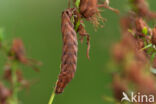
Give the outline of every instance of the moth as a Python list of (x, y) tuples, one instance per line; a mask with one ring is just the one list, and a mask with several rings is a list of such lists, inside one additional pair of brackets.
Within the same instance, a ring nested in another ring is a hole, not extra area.
[(62, 93), (67, 84), (73, 79), (76, 69), (77, 65), (77, 54), (78, 48), (77, 35), (75, 30), (74, 29), (74, 25), (71, 20), (73, 16), (74, 10), (73, 8), (69, 9), (68, 9), (64, 11), (63, 10), (62, 16), (62, 20), (61, 27), (63, 43), (62, 55), (61, 64), (61, 71), (59, 75), (58, 80), (56, 84), (55, 93), (58, 94)]

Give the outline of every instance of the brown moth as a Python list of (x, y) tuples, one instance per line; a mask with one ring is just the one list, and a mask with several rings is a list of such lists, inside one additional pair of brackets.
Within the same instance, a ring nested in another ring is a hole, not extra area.
[(62, 56), (61, 71), (59, 75), (59, 76), (58, 80), (56, 84), (55, 93), (58, 94), (62, 93), (67, 84), (71, 81), (74, 76), (76, 70), (77, 60), (77, 56), (78, 46), (77, 37), (76, 33), (74, 29), (74, 25), (72, 24), (71, 19), (73, 15), (74, 9), (69, 9), (65, 10), (62, 14), (62, 22), (61, 26), (63, 41), (63, 51)]

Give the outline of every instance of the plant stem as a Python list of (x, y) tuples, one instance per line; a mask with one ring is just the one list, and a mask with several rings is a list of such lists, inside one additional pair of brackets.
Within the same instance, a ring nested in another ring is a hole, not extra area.
[[(77, 31), (81, 23), (80, 24), (81, 19), (78, 19), (78, 20), (75, 26), (75, 31)], [(75, 5), (78, 10), (79, 13), (79, 10), (80, 0), (76, 0)]]
[(55, 96), (55, 89), (52, 93), (48, 104), (53, 104), (53, 103)]
[(16, 72), (17, 68), (17, 63), (18, 62), (14, 61), (12, 63), (12, 89), (13, 93), (11, 99), (10, 104), (18, 104), (18, 84)]

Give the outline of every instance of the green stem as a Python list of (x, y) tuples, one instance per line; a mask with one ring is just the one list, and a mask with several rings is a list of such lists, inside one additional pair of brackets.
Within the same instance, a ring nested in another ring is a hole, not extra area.
[(48, 104), (53, 104), (53, 103), (55, 96), (55, 89), (52, 93)]
[[(81, 23), (81, 18), (79, 18), (75, 26), (75, 31), (77, 32), (78, 29)], [(75, 4), (77, 9), (78, 9), (78, 13), (79, 11), (80, 0), (76, 0)]]
[(13, 90), (12, 95), (10, 99), (10, 104), (18, 104), (18, 82), (16, 73), (17, 67), (17, 63), (18, 62), (14, 61), (12, 63), (12, 92)]
[(75, 26), (75, 31), (77, 31), (81, 23), (79, 22), (82, 20), (79, 19)]

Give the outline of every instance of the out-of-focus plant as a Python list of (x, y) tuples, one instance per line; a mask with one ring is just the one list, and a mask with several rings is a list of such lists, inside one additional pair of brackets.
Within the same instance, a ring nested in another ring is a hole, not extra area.
[[(156, 19), (156, 14), (155, 12), (151, 12), (147, 5), (147, 4), (146, 0), (129, 0), (132, 8), (129, 12), (129, 13), (122, 17), (121, 20), (122, 37), (120, 41), (121, 42), (116, 43), (113, 48), (112, 51), (114, 62), (113, 60), (114, 65), (113, 69), (113, 81), (112, 86), (113, 84), (114, 99), (112, 101), (113, 103), (130, 104), (151, 104), (156, 102), (154, 101), (148, 102), (146, 98), (140, 98), (141, 95), (151, 95), (156, 96), (156, 85), (155, 81), (156, 81), (155, 75), (156, 65), (156, 27), (149, 27), (147, 22), (152, 19)], [(129, 97), (131, 96), (131, 92), (132, 92), (137, 95), (135, 101), (133, 98), (134, 102), (130, 101), (131, 97), (129, 101), (127, 99), (122, 101), (122, 100), (125, 96)], [(127, 95), (124, 94), (126, 93)]]
[(29, 82), (23, 77), (21, 68), (20, 67), (22, 63), (25, 66), (29, 66), (35, 70), (38, 71), (38, 68), (37, 68), (40, 63), (32, 59), (27, 58), (25, 51), (24, 45), (21, 39), (13, 39), (12, 44), (8, 43), (7, 39), (4, 38), (4, 34), (3, 29), (0, 29), (0, 51), (4, 57), (3, 57), (5, 60), (6, 61), (4, 67), (3, 73), (2, 77), (3, 76), (2, 80), (0, 80), (0, 104), (20, 104), (20, 99), (18, 99), (18, 95), (21, 90), (25, 87), (28, 88), (29, 86)]

